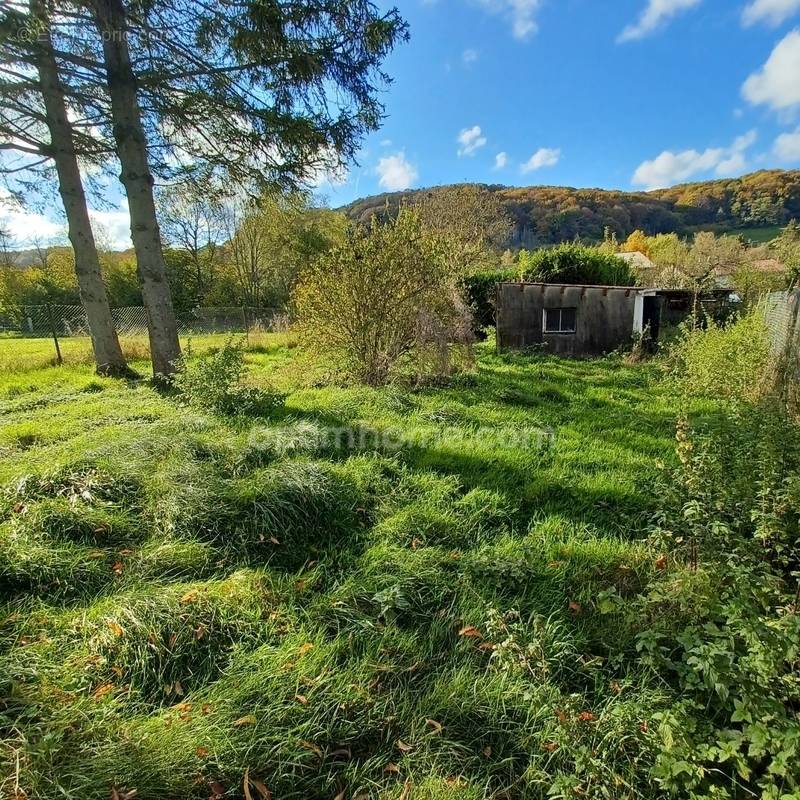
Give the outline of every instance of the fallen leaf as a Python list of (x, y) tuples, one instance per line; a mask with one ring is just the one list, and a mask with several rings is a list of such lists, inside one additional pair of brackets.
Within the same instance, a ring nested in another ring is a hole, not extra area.
[(254, 715), (247, 715), (242, 717), (241, 717), (233, 722), (233, 727), (241, 727), (250, 725), (254, 725), (258, 722)]
[(582, 610), (582, 605), (574, 601), (570, 601), (568, 607), (569, 611), (575, 615), (581, 614)]
[(209, 750), (206, 748), (201, 746), (196, 748), (196, 753), (199, 758), (206, 758), (209, 754)]
[(411, 545), (412, 550), (416, 550), (422, 546), (423, 544), (422, 540), (418, 538), (414, 537), (412, 540)]
[(186, 592), (180, 599), (180, 603), (184, 605), (192, 603), (196, 600), (199, 595), (198, 590), (194, 589)]
[(582, 711), (578, 716), (578, 720), (582, 722), (591, 722), (596, 720), (595, 715), (590, 711)]
[(399, 796), (398, 800), (408, 800), (409, 796), (410, 796), (413, 785), (410, 779), (407, 779), (405, 783), (402, 791)]
[(272, 793), (262, 781), (254, 778), (250, 778), (250, 784), (258, 793), (261, 799), (262, 800), (272, 800)]
[(280, 542), (276, 537), (272, 536), (268, 540), (274, 545), (280, 545)]
[(306, 642), (298, 648), (298, 652), (301, 656), (311, 650), (316, 646), (310, 642)]
[(432, 728), (434, 734), (437, 735), (441, 733), (443, 726), (438, 721), (431, 719), (426, 719), (426, 724)]
[(124, 634), (124, 629), (116, 622), (112, 620), (106, 622), (109, 628), (114, 635), (121, 638)]
[(656, 569), (662, 571), (666, 569), (667, 563), (667, 555), (662, 555), (656, 559), (655, 563)]
[(470, 625), (464, 627), (459, 631), (459, 635), (465, 637), (480, 638), (481, 634), (479, 630), (474, 626)]
[(565, 724), (568, 718), (566, 713), (562, 710), (558, 710), (555, 712), (558, 720), (560, 724)]
[(493, 751), (491, 746), (487, 746), (483, 749), (482, 754), (487, 758), (491, 757)]
[(303, 747), (312, 751), (321, 759), (324, 757), (324, 753), (320, 747), (314, 743), (307, 740), (301, 740), (300, 743)]
[(111, 793), (111, 800), (133, 800), (138, 794), (138, 790), (134, 789), (119, 789), (112, 786)]
[(611, 691), (618, 695), (622, 692), (622, 688), (618, 681), (614, 680), (609, 684)]
[(92, 695), (94, 699), (100, 699), (110, 694), (114, 691), (114, 684), (107, 683), (99, 686), (95, 689)]
[(212, 781), (209, 786), (212, 792), (212, 798), (216, 800), (223, 797), (227, 790), (219, 781)]
[(554, 742), (549, 742), (547, 743), (543, 743), (542, 746), (543, 749), (550, 753), (554, 752), (560, 746)]
[(477, 646), (477, 649), (481, 651), (493, 651), (496, 646), (494, 643), (488, 642), (483, 642)]
[(641, 723), (639, 727), (641, 732), (646, 733), (647, 733), (649, 729), (648, 723), (649, 722), (645, 721)]
[(302, 705), (307, 706), (309, 701), (308, 700), (306, 696), (301, 694), (297, 694), (294, 699)]
[(390, 761), (384, 768), (384, 773), (389, 774), (400, 774), (400, 767), (396, 764)]
[(122, 562), (115, 562), (112, 566), (112, 571), (118, 576), (122, 574), (123, 570), (123, 566)]
[(175, 694), (179, 696), (183, 696), (185, 694), (184, 689), (180, 681), (175, 681), (173, 688)]
[(413, 746), (407, 743), (402, 740), (398, 739), (396, 743), (397, 749), (404, 753), (407, 753), (413, 750)]

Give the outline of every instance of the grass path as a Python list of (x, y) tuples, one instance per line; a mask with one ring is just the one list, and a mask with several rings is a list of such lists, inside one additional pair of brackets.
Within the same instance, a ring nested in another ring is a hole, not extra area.
[[(0, 404), (0, 618), (0, 797), (51, 798), (180, 798), (274, 798), (381, 798), (586, 797), (656, 797), (647, 771), (656, 745), (651, 716), (670, 702), (669, 691), (634, 664), (633, 633), (602, 605), (604, 595), (634, 593), (653, 568), (640, 536), (652, 510), (660, 463), (672, 459), (676, 406), (654, 366), (627, 366), (617, 359), (582, 362), (481, 353), (475, 378), (448, 389), (293, 388), (279, 420), (237, 427), (181, 406), (140, 383), (97, 380), (87, 364), (42, 368), (42, 353), (26, 341), (23, 364), (16, 340), (0, 340)], [(278, 338), (264, 341), (248, 357), (254, 377), (290, 388), (293, 352)], [(364, 432), (365, 447), (344, 448), (331, 445), (330, 430)], [(403, 446), (373, 449), (374, 442), (397, 442)]]

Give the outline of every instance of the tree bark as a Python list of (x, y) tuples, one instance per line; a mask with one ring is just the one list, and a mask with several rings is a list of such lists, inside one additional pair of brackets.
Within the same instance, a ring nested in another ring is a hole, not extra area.
[(81, 301), (87, 316), (97, 372), (103, 375), (125, 375), (130, 373), (119, 342), (102, 274), (76, 154), (72, 127), (68, 118), (64, 90), (60, 80), (49, 28), (49, 21), (43, 0), (31, 0), (31, 13), (41, 24), (36, 62), (51, 144), (51, 153), (57, 172), (60, 193), (68, 223), (68, 233), (75, 257), (75, 268)]
[(148, 316), (148, 326), (153, 372), (155, 376), (169, 376), (178, 369), (181, 354), (176, 322), (167, 275), (153, 192), (153, 179), (148, 160), (147, 143), (137, 96), (137, 85), (128, 47), (126, 14), (122, 0), (94, 0), (93, 5), (96, 25), (102, 40), (107, 85), (111, 102), (113, 133), (121, 166), (121, 181), (127, 194), (131, 223), (131, 235), (136, 255), (139, 281)]

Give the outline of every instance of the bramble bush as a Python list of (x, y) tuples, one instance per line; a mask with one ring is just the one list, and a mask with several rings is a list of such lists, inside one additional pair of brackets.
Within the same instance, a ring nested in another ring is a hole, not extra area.
[(796, 713), (800, 703), (800, 678), (797, 671), (800, 652), (800, 431), (765, 391), (762, 378), (768, 355), (762, 321), (751, 314), (728, 326), (685, 332), (677, 346), (677, 387), (687, 399), (725, 400), (699, 422), (683, 417), (676, 428), (678, 465), (657, 490), (662, 502), (652, 530), (652, 548), (658, 555), (651, 585), (627, 610), (632, 624), (640, 626), (636, 644), (643, 665), (654, 670), (675, 692), (676, 702), (655, 715), (660, 748), (651, 774), (661, 787), (675, 795), (700, 800), (747, 797), (782, 800), (800, 796), (800, 724)]
[(770, 359), (770, 345), (766, 323), (761, 309), (757, 308), (745, 315), (726, 323), (717, 323), (709, 318), (706, 329), (696, 328), (690, 321), (681, 326), (680, 334), (668, 355), (672, 376), (678, 390), (688, 397), (707, 397), (756, 402), (765, 389)]

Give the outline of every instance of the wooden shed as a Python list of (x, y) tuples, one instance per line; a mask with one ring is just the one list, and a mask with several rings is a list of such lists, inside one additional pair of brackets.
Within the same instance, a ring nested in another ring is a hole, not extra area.
[(543, 345), (547, 352), (568, 356), (601, 355), (628, 343), (649, 325), (652, 337), (658, 339), (662, 301), (655, 289), (632, 287), (602, 286), (517, 282), (498, 284), (496, 300), (498, 348), (505, 350), (516, 350)]

